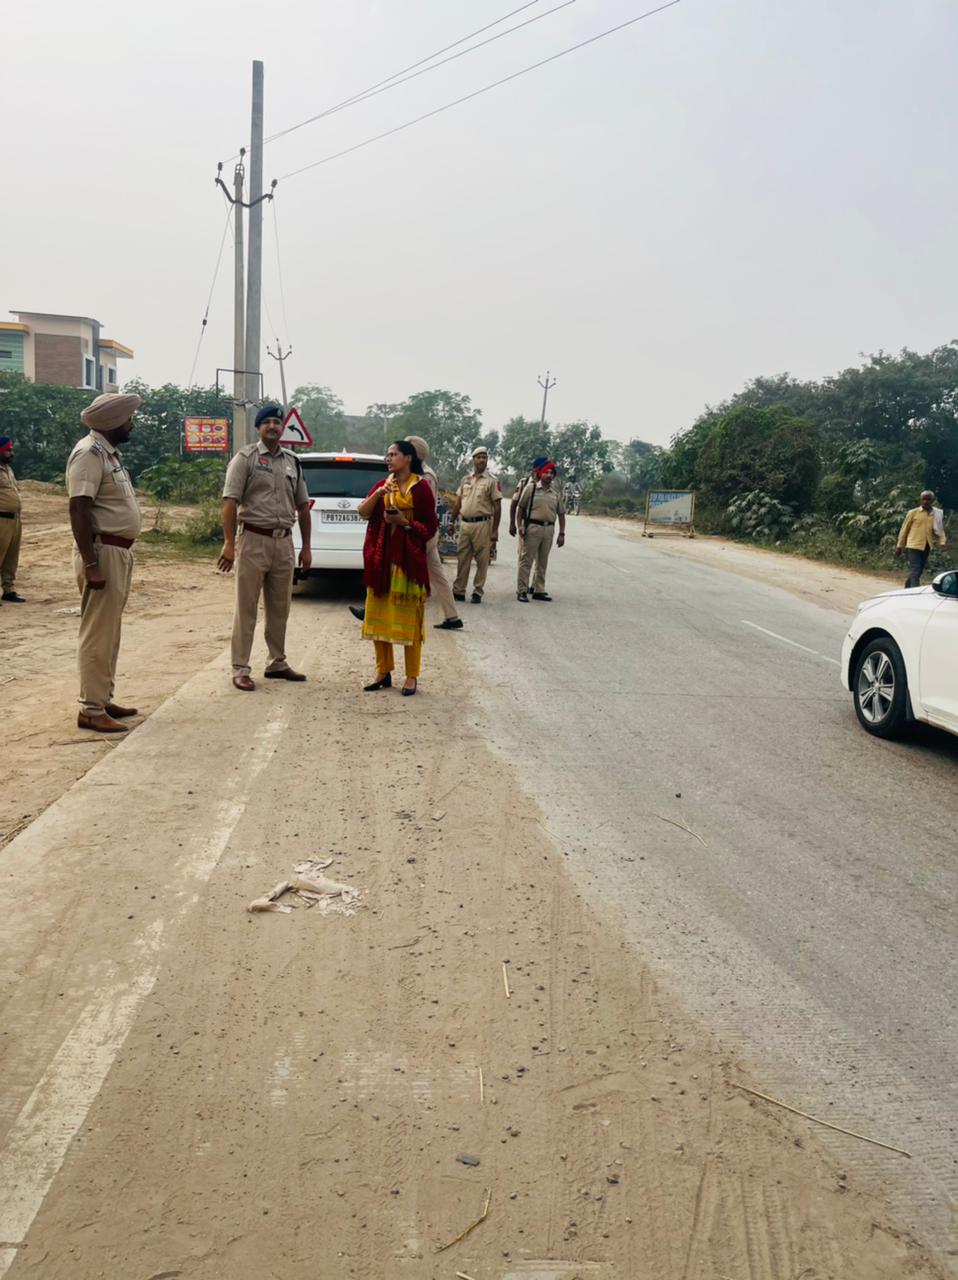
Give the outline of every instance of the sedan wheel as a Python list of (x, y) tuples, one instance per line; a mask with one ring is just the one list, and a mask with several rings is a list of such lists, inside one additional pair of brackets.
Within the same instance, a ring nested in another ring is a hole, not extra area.
[(907, 722), (907, 679), (901, 653), (894, 641), (887, 637), (881, 637), (869, 643), (859, 657), (853, 682), (854, 704), (859, 721), (868, 732), (881, 737), (895, 737), (901, 734)]

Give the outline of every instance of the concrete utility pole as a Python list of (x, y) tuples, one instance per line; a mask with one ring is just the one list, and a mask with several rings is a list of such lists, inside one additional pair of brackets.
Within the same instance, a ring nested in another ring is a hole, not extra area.
[(254, 425), (255, 415), (255, 403), (259, 395), (261, 332), (263, 186), (264, 67), (262, 62), (254, 61), (252, 65), (252, 107), (251, 116), (249, 249), (247, 281), (245, 358), (242, 365), (246, 372), (246, 441), (251, 444), (257, 437)]
[(550, 375), (548, 369), (544, 381), (541, 376), (537, 379), (538, 383), (544, 390), (540, 423), (540, 427), (544, 427), (546, 419), (546, 412), (548, 395), (551, 388), (556, 385), (557, 379), (552, 378), (550, 382)]
[(244, 216), (243, 200), (245, 171), (244, 163), (245, 147), (240, 150), (240, 158), (234, 170), (234, 239), (235, 243), (234, 260), (234, 366), (232, 452), (234, 457), (246, 442), (246, 408), (244, 402), (246, 398), (245, 379), (241, 371), (244, 367), (245, 357)]
[(278, 338), (277, 339), (277, 354), (274, 355), (271, 349), (267, 346), (267, 352), (269, 356), (277, 361), (279, 365), (282, 391), (282, 405), (285, 410), (289, 408), (287, 398), (285, 374), (284, 362), (292, 354), (292, 347), (288, 348), (284, 354)]

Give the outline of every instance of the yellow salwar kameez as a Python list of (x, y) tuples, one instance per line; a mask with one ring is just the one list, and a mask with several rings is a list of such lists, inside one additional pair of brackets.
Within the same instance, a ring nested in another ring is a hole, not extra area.
[[(427, 588), (410, 580), (399, 566), (391, 564), (389, 594), (376, 595), (371, 588), (367, 588), (363, 636), (374, 641), (377, 667), (377, 679), (394, 670), (393, 645), (403, 645), (406, 678), (418, 678), (420, 674)], [(401, 511), (409, 518), (413, 510), (412, 490), (420, 478), (414, 474), (404, 492), (397, 487), (386, 491), (383, 501), (385, 508)], [(403, 528), (390, 526), (387, 533), (390, 539), (408, 536)]]

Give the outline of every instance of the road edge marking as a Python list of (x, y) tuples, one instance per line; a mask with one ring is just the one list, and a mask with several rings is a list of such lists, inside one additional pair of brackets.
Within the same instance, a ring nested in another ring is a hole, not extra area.
[(819, 658), (835, 665), (841, 665), (840, 661), (807, 646), (772, 631), (748, 620), (742, 619), (742, 624), (750, 627), (768, 636)]

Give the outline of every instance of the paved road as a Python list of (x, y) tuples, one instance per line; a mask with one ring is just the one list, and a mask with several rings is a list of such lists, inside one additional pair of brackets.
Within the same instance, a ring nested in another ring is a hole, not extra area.
[(620, 909), (629, 933), (663, 979), (773, 1094), (826, 1119), (910, 1150), (912, 1160), (836, 1137), (841, 1157), (889, 1186), (905, 1219), (947, 1247), (958, 1190), (955, 1162), (956, 976), (958, 740), (927, 730), (907, 745), (875, 741), (860, 731), (837, 672), (846, 618), (754, 581), (713, 569), (600, 523), (573, 520), (568, 548), (553, 553), (550, 581), (554, 604), (515, 603), (510, 543), (495, 568), (488, 603), (465, 609), (470, 628), (462, 637), (480, 684), (486, 732), (517, 767), (586, 890)]

